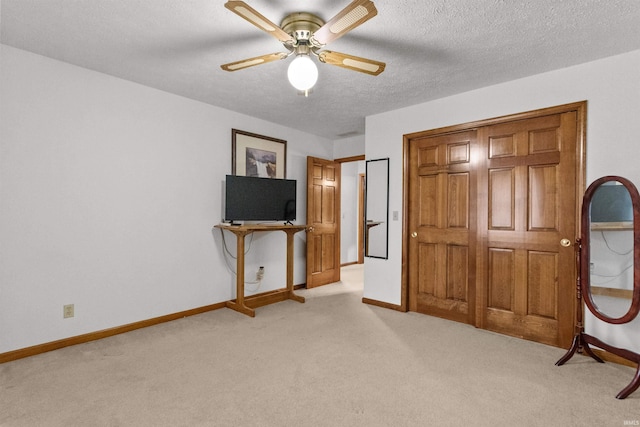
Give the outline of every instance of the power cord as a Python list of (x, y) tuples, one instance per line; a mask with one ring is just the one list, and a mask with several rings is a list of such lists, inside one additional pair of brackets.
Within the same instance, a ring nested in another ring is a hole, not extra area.
[[(229, 257), (236, 260), (238, 256), (234, 256), (230, 251), (227, 246), (224, 231), (223, 229), (219, 229), (222, 237), (222, 246), (225, 263), (227, 269), (232, 275), (237, 277), (237, 273), (230, 262)], [(257, 285), (254, 289), (248, 288), (244, 289), (250, 292), (255, 292), (259, 290), (261, 286), (264, 275), (264, 268), (262, 265), (257, 272), (255, 281), (244, 281), (244, 285)], [(251, 232), (248, 246), (245, 250), (245, 255), (250, 251), (254, 233)]]

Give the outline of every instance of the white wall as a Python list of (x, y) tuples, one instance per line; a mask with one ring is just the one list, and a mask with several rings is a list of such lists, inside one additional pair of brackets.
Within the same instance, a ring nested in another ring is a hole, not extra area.
[[(322, 138), (170, 94), (0, 44), (0, 338), (0, 353), (228, 300), (235, 297), (235, 278), (227, 270), (222, 253), (220, 232), (211, 228), (221, 220), (221, 189), (224, 176), (231, 171), (231, 128), (235, 128), (287, 140), (287, 177), (298, 180), (298, 223), (305, 223), (306, 155), (332, 158), (333, 142)], [(261, 292), (285, 286), (285, 233), (257, 234), (247, 257), (247, 276), (251, 276), (260, 264), (267, 268)], [(305, 233), (296, 234), (295, 283), (305, 283)], [(63, 320), (62, 305), (74, 303), (76, 317)], [(227, 236), (234, 253), (235, 237)]]
[[(335, 159), (362, 154), (362, 136), (332, 141), (8, 47), (0, 46), (0, 353), (231, 299), (235, 296), (234, 277), (228, 272), (222, 254), (220, 233), (211, 227), (220, 221), (221, 182), (230, 171), (231, 127), (287, 140), (287, 177), (298, 180), (298, 224), (305, 220), (306, 155)], [(402, 134), (588, 99), (587, 182), (606, 174), (624, 175), (640, 186), (640, 174), (635, 161), (638, 151), (634, 136), (640, 134), (640, 78), (640, 51), (486, 88), (366, 118), (366, 158), (390, 157), (390, 211), (402, 211)], [(400, 304), (402, 217), (390, 223), (389, 260), (365, 259), (365, 297), (395, 304)], [(279, 288), (284, 282), (284, 254), (272, 250), (286, 239), (275, 234), (256, 236), (247, 259), (248, 277), (261, 264), (267, 270), (261, 291)], [(609, 326), (588, 316), (587, 328), (611, 344), (640, 351), (639, 319), (626, 326)], [(304, 283), (304, 235), (296, 234), (295, 283)], [(75, 303), (76, 317), (62, 320), (62, 305)]]
[[(533, 76), (394, 111), (366, 117), (366, 158), (390, 157), (390, 211), (402, 211), (402, 138), (404, 134), (506, 115), (584, 100), (588, 100), (587, 141), (587, 184), (600, 176), (612, 174), (627, 177), (640, 187), (640, 170), (637, 166), (639, 152), (637, 138), (640, 133), (640, 80), (638, 76), (640, 69), (640, 50), (564, 69)], [(400, 304), (401, 287), (402, 249), (401, 220), (390, 222), (389, 260), (365, 259), (365, 297), (394, 304)], [(588, 315), (587, 331), (597, 331), (599, 337), (612, 344), (640, 351), (640, 319), (625, 326), (609, 326)]]
[(333, 158), (336, 159), (345, 158), (357, 156), (364, 155), (365, 151), (365, 135), (360, 135), (352, 137), (345, 138), (334, 141)]

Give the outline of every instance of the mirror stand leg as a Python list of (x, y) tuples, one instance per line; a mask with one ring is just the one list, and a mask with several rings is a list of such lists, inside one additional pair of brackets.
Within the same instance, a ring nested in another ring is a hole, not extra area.
[(574, 335), (574, 337), (571, 346), (565, 355), (554, 364), (557, 366), (561, 366), (565, 363), (572, 358), (576, 351), (581, 352), (582, 343), (580, 342), (582, 341), (581, 337), (581, 333)]
[(627, 387), (626, 387), (616, 395), (617, 400), (618, 399), (624, 399), (636, 390), (640, 385), (640, 363), (637, 368), (636, 373), (633, 379)]
[(598, 356), (593, 352), (588, 343), (589, 342), (585, 342), (583, 338), (583, 348), (584, 352), (595, 360), (600, 363), (604, 363), (604, 361)]
[[(574, 336), (572, 344), (570, 348), (564, 356), (556, 362), (556, 366), (561, 366), (574, 356), (576, 352), (580, 354), (585, 353), (595, 360), (600, 363), (605, 363), (602, 359), (593, 352), (589, 345), (587, 335), (582, 332), (579, 332)], [(636, 384), (636, 388), (638, 387)]]

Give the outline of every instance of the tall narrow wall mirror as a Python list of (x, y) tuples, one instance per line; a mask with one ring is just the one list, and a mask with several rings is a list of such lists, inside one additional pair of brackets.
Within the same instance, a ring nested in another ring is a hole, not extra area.
[(382, 159), (367, 160), (365, 174), (365, 224), (364, 228), (365, 236), (365, 257), (388, 259), (388, 228), (389, 206), (389, 158)]
[(615, 176), (605, 176), (593, 182), (587, 189), (583, 198), (580, 239), (576, 242), (578, 270), (576, 287), (579, 306), (577, 310), (576, 331), (571, 349), (555, 364), (561, 365), (568, 361), (576, 352), (584, 352), (600, 363), (605, 362), (589, 347), (591, 345), (637, 364), (636, 374), (632, 380), (616, 397), (623, 400), (640, 386), (640, 354), (612, 346), (584, 332), (582, 302), (595, 317), (606, 323), (616, 325), (628, 323), (636, 317), (640, 310), (640, 196), (635, 186), (627, 179)]

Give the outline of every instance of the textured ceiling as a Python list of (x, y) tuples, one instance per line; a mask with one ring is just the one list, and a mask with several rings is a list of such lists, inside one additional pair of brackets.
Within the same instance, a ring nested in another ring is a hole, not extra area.
[[(274, 52), (286, 51), (278, 41), (225, 8), (223, 0), (1, 0), (1, 43), (169, 92), (332, 139), (364, 133), (364, 117), (489, 85), (622, 53), (640, 48), (640, 0), (376, 0), (378, 15), (326, 47), (332, 50), (386, 62), (386, 70), (377, 77), (319, 63), (319, 80), (308, 99), (300, 95), (287, 83), (286, 72), (290, 58), (230, 73), (220, 69), (221, 64)], [(350, 0), (244, 0), (277, 25), (291, 12), (312, 12), (327, 21), (345, 7)]]

